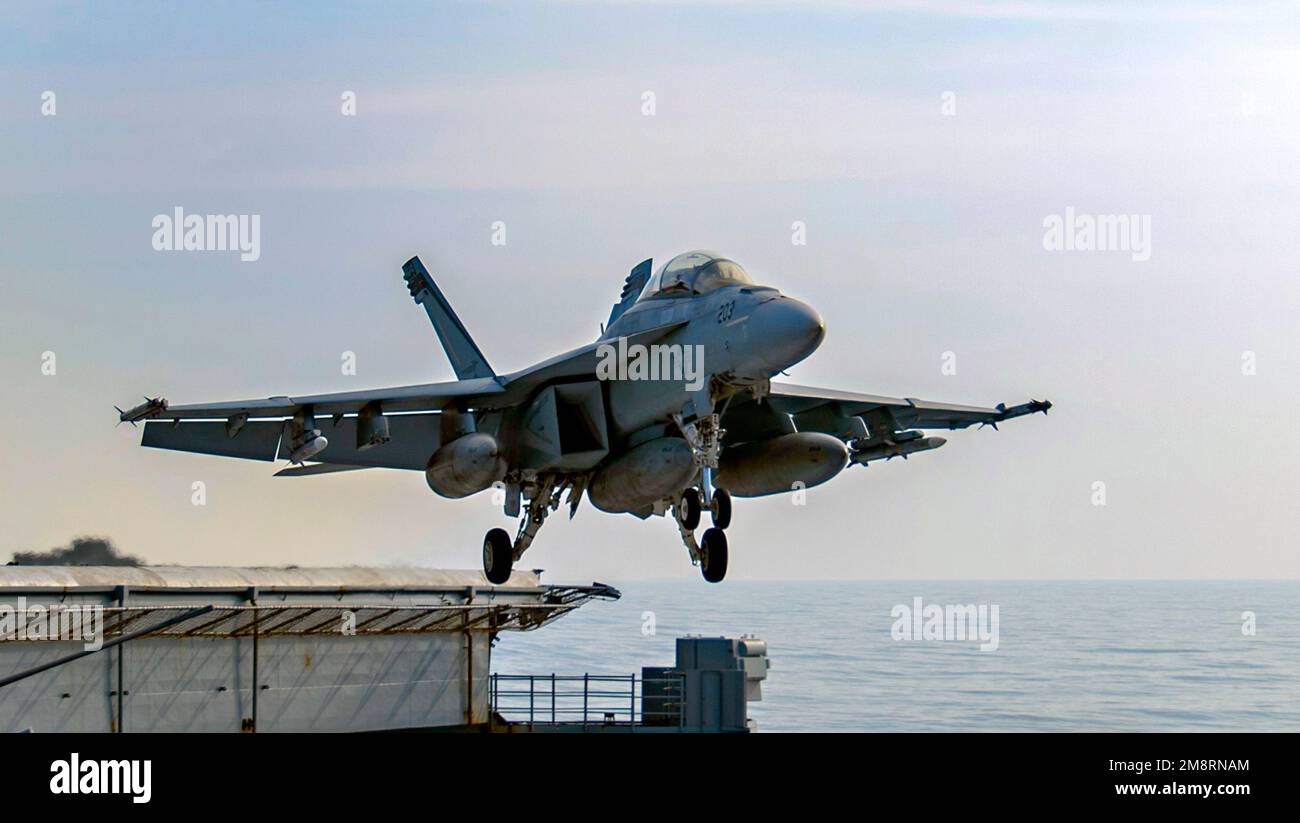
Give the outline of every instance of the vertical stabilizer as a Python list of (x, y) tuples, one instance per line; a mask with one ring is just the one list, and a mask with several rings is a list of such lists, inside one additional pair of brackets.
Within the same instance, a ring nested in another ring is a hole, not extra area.
[(403, 265), (404, 276), (412, 296), (425, 310), (459, 380), (496, 376), (485, 358), (417, 255)]
[(626, 279), (620, 298), (620, 302), (615, 305), (604, 328), (608, 328), (636, 301), (651, 275), (652, 259), (647, 259), (633, 268)]

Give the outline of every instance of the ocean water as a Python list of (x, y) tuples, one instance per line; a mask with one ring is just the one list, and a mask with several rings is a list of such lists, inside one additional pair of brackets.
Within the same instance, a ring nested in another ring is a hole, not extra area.
[[(656, 581), (618, 585), (624, 596), (617, 602), (593, 602), (535, 632), (504, 634), (493, 653), (493, 671), (508, 674), (631, 674), (644, 665), (672, 665), (677, 635), (754, 635), (767, 641), (771, 666), (761, 702), (750, 706), (759, 731), (1300, 731), (1300, 582), (728, 582)], [(912, 607), (917, 596), (925, 604), (998, 606), (998, 649), (981, 652), (978, 641), (893, 639), (894, 607)], [(1254, 614), (1254, 635), (1243, 634), (1244, 611)]]

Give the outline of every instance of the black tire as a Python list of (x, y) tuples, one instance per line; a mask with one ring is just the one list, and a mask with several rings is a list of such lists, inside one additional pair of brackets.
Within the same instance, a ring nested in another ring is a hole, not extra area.
[(500, 528), (493, 528), (486, 533), (483, 546), (483, 564), (485, 575), (490, 582), (496, 585), (500, 585), (506, 583), (510, 577), (513, 563), (513, 545), (511, 539), (506, 531)]
[(730, 494), (724, 489), (719, 488), (714, 490), (713, 503), (711, 511), (713, 527), (724, 530), (730, 525), (732, 517), (732, 502)]
[(683, 492), (677, 504), (679, 521), (688, 531), (692, 531), (700, 525), (702, 510), (701, 496), (698, 488), (690, 487)]
[(702, 556), (701, 561), (701, 567), (703, 575), (706, 581), (713, 583), (721, 582), (726, 574), (728, 563), (728, 545), (725, 533), (721, 529), (714, 527), (705, 531), (700, 546)]

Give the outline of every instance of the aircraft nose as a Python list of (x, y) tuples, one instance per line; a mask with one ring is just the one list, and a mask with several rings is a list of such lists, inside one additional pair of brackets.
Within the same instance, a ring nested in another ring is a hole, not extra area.
[(765, 366), (772, 372), (780, 371), (803, 360), (814, 352), (825, 338), (825, 325), (821, 316), (814, 308), (798, 300), (783, 295), (758, 306), (755, 312), (760, 332), (753, 344), (758, 349)]

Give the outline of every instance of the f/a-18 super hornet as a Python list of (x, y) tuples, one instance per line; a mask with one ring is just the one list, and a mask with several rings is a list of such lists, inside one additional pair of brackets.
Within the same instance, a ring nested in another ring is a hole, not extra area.
[[(675, 257), (653, 274), (651, 259), (633, 267), (597, 341), (510, 374), (497, 375), (417, 256), (402, 266), (410, 294), (425, 310), (457, 376), (456, 381), (347, 392), (175, 406), (159, 396), (118, 414), (121, 422), (144, 422), (143, 446), (292, 464), (276, 476), (300, 476), (372, 468), (422, 470), (433, 492), (457, 499), (492, 489), (504, 495), (504, 513), (521, 519), (514, 539), (501, 527), (487, 531), (483, 544), (483, 568), (490, 582), (503, 584), (550, 514), (566, 503), (571, 518), (585, 495), (598, 510), (638, 516), (671, 515), (693, 562), (710, 582), (722, 581), (729, 563), (726, 530), (732, 518), (732, 497), (761, 497), (824, 484), (849, 465), (906, 456), (942, 446), (946, 440), (923, 431), (996, 423), (1051, 408), (1047, 400), (985, 408), (783, 384), (770, 378), (809, 356), (824, 341), (824, 321), (811, 306), (752, 280), (738, 263), (714, 253), (695, 250)], [(706, 510), (712, 523), (697, 542), (695, 533)]]

